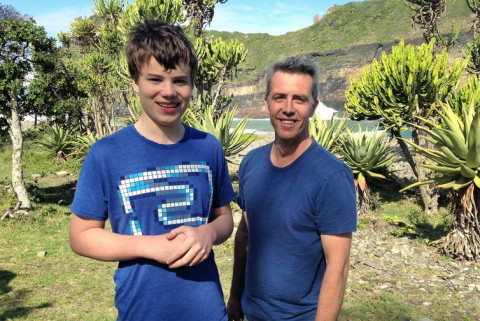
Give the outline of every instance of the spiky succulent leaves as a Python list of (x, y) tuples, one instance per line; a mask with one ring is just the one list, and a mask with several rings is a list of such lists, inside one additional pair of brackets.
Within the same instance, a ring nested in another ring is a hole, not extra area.
[(316, 113), (312, 118), (310, 122), (309, 128), (310, 136), (321, 146), (332, 153), (336, 154), (340, 144), (340, 138), (344, 131), (347, 118), (338, 118), (334, 115), (332, 116), (330, 121), (323, 120)]
[(211, 105), (207, 105), (203, 113), (197, 114), (189, 108), (184, 115), (183, 120), (195, 128), (209, 133), (215, 136), (219, 140), (222, 145), (225, 156), (228, 162), (233, 163), (231, 158), (239, 153), (249, 146), (254, 141), (255, 137), (252, 133), (245, 133), (246, 126), (248, 122), (249, 116), (244, 117), (231, 131), (234, 115), (236, 111), (236, 107), (231, 107), (223, 111), (220, 117), (215, 121), (213, 114), (213, 110)]
[(74, 147), (73, 151), (70, 155), (75, 158), (81, 160), (79, 161), (83, 161), (85, 158), (92, 145), (102, 137), (102, 136), (98, 134), (93, 134), (91, 133), (87, 135), (78, 134), (73, 140), (72, 143)]
[(386, 132), (378, 133), (378, 125), (371, 133), (363, 132), (361, 126), (359, 126), (359, 130), (356, 136), (350, 129), (346, 129), (345, 134), (341, 137), (342, 145), (338, 152), (340, 157), (352, 170), (356, 177), (360, 177), (360, 173), (366, 179), (384, 179), (385, 177), (379, 172), (389, 166), (395, 160), (395, 155), (388, 150), (389, 146), (389, 141), (386, 136)]
[(429, 149), (419, 146), (408, 140), (404, 140), (415, 148), (417, 152), (428, 158), (437, 164), (424, 164), (423, 166), (432, 170), (440, 174), (435, 179), (431, 180), (421, 181), (406, 187), (401, 191), (417, 186), (426, 184), (437, 183), (439, 188), (452, 188), (456, 190), (466, 187), (473, 183), (480, 189), (480, 111), (477, 107), (476, 99), (471, 96), (470, 101), (466, 101), (459, 98), (451, 99), (449, 103), (456, 102), (459, 104), (453, 108), (448, 104), (443, 104), (438, 112), (441, 120), (440, 125), (429, 119), (421, 119), (425, 125), (423, 126), (410, 124), (425, 132), (428, 136), (423, 137), (434, 145), (437, 149)]
[(412, 121), (414, 116), (420, 116), (427, 117), (431, 112), (437, 101), (445, 101), (452, 89), (456, 87), (462, 72), (467, 63), (467, 58), (463, 61), (458, 60), (453, 66), (447, 68), (447, 61), (448, 55), (445, 51), (437, 55), (432, 54), (433, 42), (419, 46), (405, 45), (403, 39), (398, 45), (393, 47), (390, 55), (383, 53), (380, 61), (374, 59), (370, 67), (365, 67), (359, 81), (352, 79), (351, 85), (346, 93), (347, 102), (345, 107), (351, 117), (355, 119), (380, 119), (385, 129), (399, 132), (404, 129), (405, 122)]
[(68, 129), (64, 129), (58, 126), (53, 127), (49, 128), (38, 142), (41, 148), (50, 153), (56, 156), (58, 163), (64, 163), (68, 159), (68, 155), (72, 152), (73, 148), (73, 141), (74, 137), (72, 131)]

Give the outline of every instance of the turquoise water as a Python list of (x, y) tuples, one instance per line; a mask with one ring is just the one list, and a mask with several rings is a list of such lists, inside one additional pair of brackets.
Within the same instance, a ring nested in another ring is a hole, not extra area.
[[(269, 119), (250, 119), (247, 124), (246, 128), (246, 132), (254, 132), (258, 134), (267, 133), (273, 133), (273, 127), (272, 127)], [(358, 125), (360, 125), (363, 131), (372, 131), (379, 121), (371, 121), (366, 120), (362, 121), (357, 121), (347, 120), (346, 125), (353, 129), (354, 132), (358, 132)], [(411, 138), (411, 132), (407, 131), (401, 134), (405, 138)], [(232, 123), (233, 126), (236, 126), (241, 119), (234, 119)]]

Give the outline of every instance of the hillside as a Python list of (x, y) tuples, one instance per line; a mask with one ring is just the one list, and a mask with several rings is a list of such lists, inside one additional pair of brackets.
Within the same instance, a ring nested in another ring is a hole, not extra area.
[[(317, 61), (320, 69), (320, 98), (323, 103), (338, 110), (342, 110), (345, 99), (344, 92), (348, 87), (350, 77), (358, 77), (364, 66), (371, 63), (374, 57), (378, 59), (383, 51), (389, 52), (394, 45), (403, 37), (407, 43), (419, 44), (423, 42), (422, 31), (419, 26), (412, 27), (411, 10), (400, 0), (367, 0), (363, 2), (351, 2), (341, 6), (336, 5), (330, 8), (327, 13), (319, 22), (304, 29), (278, 36), (273, 36), (263, 33), (249, 34), (213, 31), (207, 33), (227, 40), (235, 38), (243, 42), (248, 50), (247, 60), (239, 66), (238, 77), (233, 84), (229, 86), (229, 92), (235, 95), (234, 101), (239, 107), (239, 115), (249, 112), (255, 117), (265, 117), (260, 111), (263, 104), (264, 74), (266, 67), (273, 62), (287, 57), (301, 55), (309, 57)], [(452, 59), (462, 57), (462, 48), (471, 38), (470, 30), (474, 16), (468, 7), (466, 0), (448, 0), (445, 14), (441, 18), (439, 26), (442, 32), (449, 33), (452, 23), (461, 30), (457, 43), (450, 53)]]

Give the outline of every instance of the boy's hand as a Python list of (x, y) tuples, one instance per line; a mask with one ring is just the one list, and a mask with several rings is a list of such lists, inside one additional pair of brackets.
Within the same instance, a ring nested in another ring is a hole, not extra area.
[(167, 261), (170, 268), (177, 268), (183, 266), (193, 266), (206, 260), (210, 253), (214, 240), (213, 230), (207, 224), (199, 227), (182, 226), (175, 229), (165, 236), (170, 240), (175, 239), (178, 235), (182, 234), (186, 237), (183, 242)]

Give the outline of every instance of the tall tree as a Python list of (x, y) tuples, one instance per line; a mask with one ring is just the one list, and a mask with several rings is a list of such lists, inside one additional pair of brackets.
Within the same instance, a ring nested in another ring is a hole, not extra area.
[(202, 37), (204, 28), (209, 26), (214, 16), (214, 8), (216, 4), (220, 3), (222, 4), (227, 2), (227, 0), (184, 0), (183, 5), (185, 6), (187, 19), (189, 19), (190, 25), (192, 25), (194, 30), (194, 35), (197, 37)]
[(446, 254), (470, 260), (480, 260), (480, 83), (476, 77), (470, 77), (466, 84), (457, 92), (453, 94), (446, 104), (441, 104), (438, 111), (440, 122), (423, 119), (424, 127), (420, 127), (426, 135), (425, 139), (431, 141), (435, 148), (431, 149), (425, 148), (409, 142), (417, 151), (436, 164), (426, 163), (422, 165), (440, 174), (432, 179), (424, 180), (407, 187), (408, 188), (422, 184), (428, 184), (437, 183), (440, 188), (451, 189), (453, 196), (451, 209), (453, 216), (453, 228), (444, 239), (443, 250)]
[(8, 126), (8, 132), (12, 142), (12, 184), (19, 202), (18, 208), (30, 209), (31, 205), (30, 198), (25, 186), (23, 175), (23, 164), (22, 160), (23, 150), (23, 137), (21, 123), (21, 119), (24, 114), (25, 108), (24, 102), (29, 78), (36, 71), (45, 71), (53, 68), (53, 57), (55, 50), (55, 43), (53, 38), (47, 38), (45, 30), (41, 27), (37, 26), (34, 20), (17, 12), (13, 7), (0, 5), (0, 117), (4, 118)]
[[(447, 68), (448, 53), (444, 51), (437, 55), (432, 52), (433, 42), (416, 47), (409, 45), (405, 46), (402, 40), (398, 46), (394, 46), (390, 55), (383, 54), (380, 61), (374, 60), (370, 67), (366, 67), (359, 81), (352, 79), (351, 85), (346, 94), (347, 100), (345, 107), (351, 116), (355, 119), (380, 119), (383, 126), (398, 142), (417, 179), (421, 181), (426, 180), (426, 174), (422, 166), (423, 158), (419, 153), (412, 155), (402, 139), (401, 132), (411, 123), (418, 123), (418, 117), (429, 118), (438, 103), (445, 102), (449, 94), (456, 88), (462, 72), (465, 68), (468, 60), (458, 61), (455, 65)], [(425, 213), (434, 213), (437, 209), (437, 203), (435, 195), (423, 184), (420, 189)], [(412, 127), (412, 140), (418, 145), (425, 146), (426, 142), (420, 139), (420, 130), (416, 127)]]
[(445, 37), (441, 35), (443, 34), (439, 31), (438, 24), (440, 17), (446, 12), (446, 0), (402, 0), (414, 13), (412, 17), (412, 22), (421, 26), (424, 30), (423, 35), (426, 43), (430, 43), (433, 39), (437, 39), (433, 49), (435, 53), (439, 53), (444, 49), (449, 49), (457, 39), (460, 29), (455, 30), (454, 24), (452, 25), (450, 33)]

